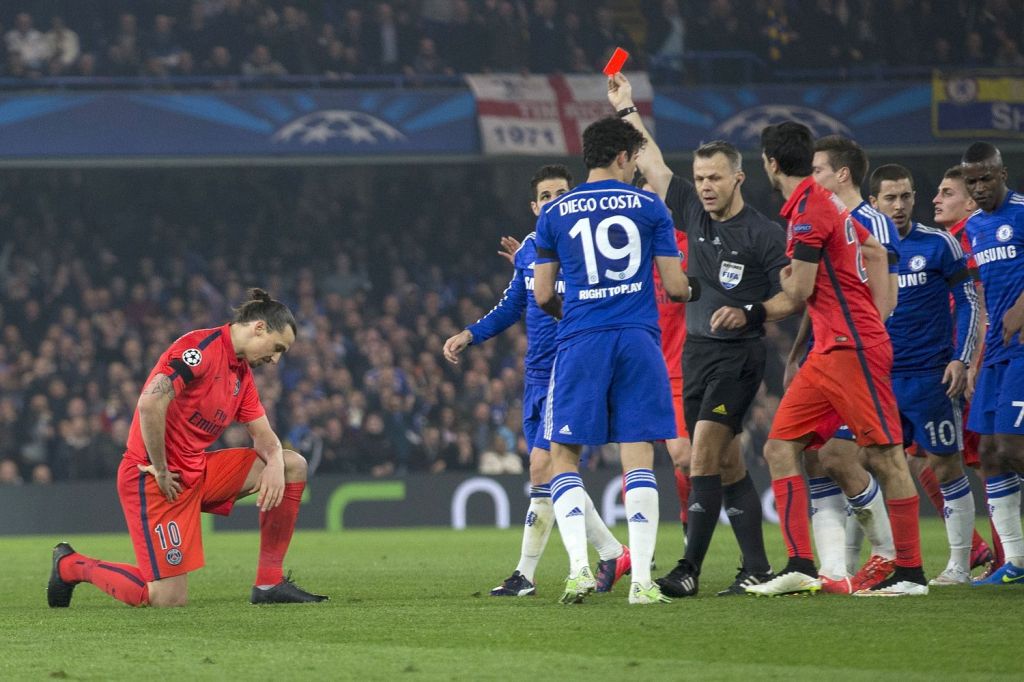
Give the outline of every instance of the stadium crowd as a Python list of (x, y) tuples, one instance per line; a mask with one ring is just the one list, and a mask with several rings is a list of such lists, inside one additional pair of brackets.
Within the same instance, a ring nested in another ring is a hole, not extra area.
[(163, 0), (151, 3), (37, 0), (19, 0), (0, 9), (0, 29), (8, 54), (0, 63), (0, 77), (37, 78), (52, 76), (243, 76), (255, 78), (300, 74), (340, 79), (362, 74), (447, 75), (482, 72), (598, 72), (615, 46), (625, 46), (634, 56), (634, 66), (649, 68), (656, 79), (672, 83), (699, 77), (686, 61), (695, 54), (743, 52), (762, 66), (757, 75), (771, 78), (772, 68), (953, 66), (1024, 67), (1023, 0), (898, 0), (882, 3), (865, 0), (715, 0), (705, 3), (659, 0), (632, 2), (587, 2), (583, 0), (427, 0), (282, 2), (273, 0)]
[[(0, 206), (4, 227), (0, 271), (3, 340), (0, 357), (0, 481), (110, 477), (115, 472), (141, 384), (165, 345), (186, 330), (223, 324), (248, 287), (260, 283), (289, 303), (300, 322), (300, 342), (285, 358), (282, 369), (259, 373), (261, 394), (281, 438), (311, 456), (319, 471), (384, 474), (414, 469), (520, 470), (517, 413), (523, 333), (475, 350), (464, 369), (450, 367), (439, 358), (444, 338), (481, 315), (502, 290), (509, 273), (491, 248), (498, 238), (465, 239), (455, 226), (472, 225), (488, 236), (522, 222), (503, 216), (486, 183), (436, 177), (431, 192), (447, 200), (420, 210), (411, 225), (400, 206), (401, 195), (423, 190), (424, 179), (411, 171), (377, 189), (348, 175), (255, 173), (228, 181), (204, 175), (144, 173), (148, 179), (90, 175), (6, 176)], [(117, 199), (126, 189), (140, 199), (129, 207)], [(223, 436), (227, 445), (245, 434), (234, 429)], [(247, 199), (262, 196), (257, 207)]]
[[(170, 342), (185, 331), (224, 324), (249, 286), (261, 285), (293, 307), (300, 325), (299, 343), (284, 357), (281, 368), (257, 370), (258, 386), (272, 422), (283, 440), (308, 456), (316, 472), (387, 476), (412, 471), (520, 472), (529, 453), (521, 434), (522, 361), (527, 339), (521, 324), (485, 344), (471, 346), (459, 366), (442, 360), (443, 340), (490, 310), (507, 284), (512, 270), (496, 253), (500, 235), (524, 236), (534, 224), (523, 192), (499, 195), (499, 188), (525, 186), (533, 166), (516, 172), (485, 166), (390, 167), (379, 173), (358, 168), (207, 171), (18, 171), (0, 176), (0, 484), (114, 477), (136, 401), (149, 369)], [(767, 324), (769, 352), (764, 388), (746, 423), (747, 466), (764, 467), (760, 454), (782, 388), (781, 377), (794, 330), (791, 324)], [(749, 199), (770, 213), (773, 200), (767, 188), (750, 184)], [(593, 451), (590, 466), (616, 466), (614, 447)], [(244, 445), (248, 436), (237, 424), (222, 435), (222, 446)], [(931, 223), (928, 202), (919, 201), (920, 219)], [(410, 207), (405, 196), (435, 197)]]

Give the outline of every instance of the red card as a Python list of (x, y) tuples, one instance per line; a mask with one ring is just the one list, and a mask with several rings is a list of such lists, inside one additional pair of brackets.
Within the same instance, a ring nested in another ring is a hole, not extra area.
[(629, 57), (629, 53), (625, 50), (619, 47), (617, 47), (602, 72), (609, 77), (621, 71), (623, 66)]

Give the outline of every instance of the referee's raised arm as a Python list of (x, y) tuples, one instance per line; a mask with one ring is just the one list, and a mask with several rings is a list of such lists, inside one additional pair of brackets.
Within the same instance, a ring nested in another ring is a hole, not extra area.
[(619, 117), (627, 121), (643, 134), (646, 143), (637, 157), (637, 166), (644, 175), (653, 190), (660, 198), (665, 199), (673, 176), (672, 170), (666, 165), (661, 151), (646, 128), (632, 97), (632, 88), (627, 78), (620, 72), (608, 79), (608, 98)]

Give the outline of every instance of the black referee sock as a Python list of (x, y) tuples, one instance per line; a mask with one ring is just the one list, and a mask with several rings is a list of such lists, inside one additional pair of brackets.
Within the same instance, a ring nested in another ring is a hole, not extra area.
[(760, 498), (748, 472), (745, 477), (739, 481), (724, 487), (723, 496), (727, 514), (743, 557), (743, 568), (752, 573), (766, 573), (771, 570), (766, 555), (763, 536), (763, 515)]
[(722, 505), (723, 493), (720, 474), (708, 476), (691, 476), (691, 490), (688, 509), (687, 543), (685, 557), (699, 572), (713, 536), (719, 517)]

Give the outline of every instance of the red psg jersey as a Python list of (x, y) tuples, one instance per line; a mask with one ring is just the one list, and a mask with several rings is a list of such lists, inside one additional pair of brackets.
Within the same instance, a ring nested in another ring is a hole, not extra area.
[(967, 236), (965, 228), (970, 216), (968, 216), (953, 225), (949, 228), (949, 232), (954, 238), (960, 242), (964, 253), (967, 258), (967, 263), (968, 267), (973, 273), (977, 273), (977, 265), (974, 259), (970, 242)]
[[(245, 423), (258, 419), (265, 414), (248, 363), (236, 356), (230, 335), (230, 325), (217, 328), (192, 331), (176, 340), (160, 358), (146, 381), (146, 385), (159, 374), (168, 375), (173, 382), (175, 397), (169, 404), (166, 416), (165, 446), (168, 468), (181, 473), (183, 485), (191, 486), (205, 470), (205, 451), (233, 421)], [(136, 407), (130, 430), (125, 458), (140, 464), (148, 464), (148, 454), (142, 437), (139, 413)]]
[[(682, 378), (681, 358), (686, 335), (686, 304), (672, 301), (665, 291), (659, 274), (655, 266), (654, 273), (654, 281), (661, 333), (661, 346), (670, 379)], [(685, 272), (687, 253), (687, 233), (676, 229), (675, 236), (681, 259), (681, 267)]]
[(821, 187), (810, 177), (799, 184), (781, 211), (781, 215), (788, 220), (787, 256), (819, 263), (813, 292), (807, 301), (814, 337), (814, 346), (811, 352), (826, 353), (836, 349), (867, 349), (890, 341), (872, 297), (862, 260), (860, 246), (871, 234), (852, 217), (835, 195)]

